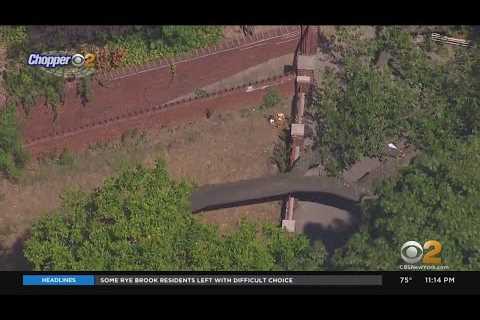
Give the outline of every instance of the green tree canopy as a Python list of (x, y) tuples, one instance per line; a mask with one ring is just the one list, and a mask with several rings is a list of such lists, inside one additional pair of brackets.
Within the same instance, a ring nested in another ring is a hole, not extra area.
[[(479, 164), (480, 138), (478, 134), (480, 123), (479, 93), (480, 49), (478, 45), (468, 48), (450, 48), (454, 55), (442, 60), (435, 51), (438, 45), (426, 41), (422, 44), (415, 43), (410, 32), (401, 27), (378, 27), (376, 38), (371, 40), (359, 40), (358, 34), (346, 32), (346, 28), (342, 29), (343, 42), (352, 45), (342, 50), (342, 70), (336, 74), (327, 74), (312, 103), (319, 129), (318, 142), (319, 150), (330, 173), (337, 174), (364, 156), (379, 157), (386, 142), (402, 138), (410, 142), (422, 151), (423, 156), (401, 174), (399, 179), (385, 183), (378, 190), (379, 199), (364, 205), (360, 232), (354, 234), (345, 247), (338, 250), (333, 257), (333, 264), (337, 269), (370, 270), (399, 270), (401, 244), (412, 239), (421, 243), (431, 239), (439, 240), (443, 245), (442, 256), (446, 265), (455, 270), (474, 270), (480, 267), (479, 236), (480, 224), (479, 207), (480, 185)], [(374, 61), (380, 52), (387, 52), (390, 59), (384, 68), (378, 68)], [(472, 28), (461, 28), (468, 32)]]
[(16, 117), (16, 109), (13, 104), (9, 104), (2, 107), (0, 111), (0, 171), (9, 178), (17, 179), (20, 174), (20, 169), (24, 167), (28, 158), (28, 155), (22, 146), (22, 140)]
[[(311, 108), (315, 115), (319, 130), (317, 144), (328, 170), (336, 175), (364, 156), (380, 157), (387, 141), (404, 139), (414, 144), (420, 149), (427, 150), (447, 144), (455, 145), (458, 139), (464, 139), (477, 131), (480, 122), (479, 87), (480, 50), (478, 46), (471, 48), (457, 48), (454, 54), (446, 64), (437, 62), (427, 44), (419, 45), (415, 44), (411, 34), (398, 27), (379, 28), (376, 39), (358, 41), (358, 36), (347, 38), (351, 46), (343, 50), (342, 69), (338, 74), (327, 73), (322, 84), (317, 91)], [(382, 51), (388, 52), (390, 58), (385, 68), (376, 68), (375, 57)]]
[[(395, 139), (405, 134), (410, 125), (408, 121), (408, 114), (412, 112), (417, 100), (415, 92), (404, 83), (391, 78), (391, 74), (378, 71), (362, 64), (355, 60), (347, 61), (345, 74), (343, 79), (336, 78), (331, 74), (326, 74), (324, 86), (314, 102), (314, 109), (318, 121), (320, 132), (317, 138), (317, 143), (329, 170), (334, 173), (340, 172), (351, 165), (363, 156), (380, 156), (384, 148), (384, 142), (389, 138)], [(346, 82), (346, 87), (342, 88), (342, 81)]]
[(25, 246), (25, 255), (36, 270), (305, 270), (322, 270), (325, 252), (323, 247), (312, 248), (305, 237), (291, 235), (270, 224), (255, 224), (243, 222), (237, 230), (221, 236), (216, 227), (198, 222), (190, 212), (190, 195), (191, 187), (187, 184), (174, 182), (169, 176), (163, 164), (158, 163), (152, 170), (139, 167), (125, 171), (117, 177), (107, 180), (103, 186), (92, 194), (72, 193), (66, 195), (62, 207), (55, 213), (38, 221), (32, 228), (32, 234)]
[(335, 253), (334, 263), (337, 269), (369, 270), (398, 270), (398, 265), (403, 263), (400, 259), (400, 246), (407, 241), (412, 240), (422, 243), (431, 239), (440, 241), (443, 246), (442, 256), (444, 264), (449, 266), (450, 270), (478, 270), (480, 263), (480, 138), (476, 137), (465, 143), (459, 143), (454, 149), (442, 148), (420, 158), (402, 174), (399, 180), (386, 183), (379, 189), (379, 199), (364, 206), (362, 229), (350, 239), (346, 246)]

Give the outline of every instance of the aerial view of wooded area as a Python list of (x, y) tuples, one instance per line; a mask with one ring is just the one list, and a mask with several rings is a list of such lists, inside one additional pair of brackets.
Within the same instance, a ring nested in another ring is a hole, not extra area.
[[(251, 26), (0, 26), (0, 253), (0, 270), (111, 270), (278, 271), (399, 270), (401, 245), (408, 240), (442, 242), (441, 262), (451, 270), (480, 270), (480, 31), (472, 26)], [(25, 63), (32, 52), (94, 53), (96, 61), (94, 75), (65, 77)], [(431, 34), (445, 36), (441, 42)]]

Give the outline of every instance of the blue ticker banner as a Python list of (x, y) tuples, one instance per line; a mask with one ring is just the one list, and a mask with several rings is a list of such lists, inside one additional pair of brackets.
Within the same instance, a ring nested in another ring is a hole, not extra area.
[(95, 283), (95, 276), (91, 275), (23, 275), (23, 285), (26, 286), (93, 286)]

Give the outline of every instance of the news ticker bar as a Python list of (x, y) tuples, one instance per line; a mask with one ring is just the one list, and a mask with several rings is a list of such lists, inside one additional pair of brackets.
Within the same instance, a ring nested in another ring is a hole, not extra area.
[(383, 275), (23, 275), (23, 286), (382, 286), (383, 282)]

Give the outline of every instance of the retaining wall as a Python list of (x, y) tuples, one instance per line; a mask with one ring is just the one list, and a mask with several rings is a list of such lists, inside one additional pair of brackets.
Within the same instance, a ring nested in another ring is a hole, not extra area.
[(201, 98), (190, 98), (154, 107), (141, 108), (108, 118), (99, 120), (79, 127), (72, 127), (31, 138), (26, 142), (26, 146), (33, 156), (40, 156), (45, 153), (59, 152), (65, 148), (76, 151), (84, 150), (96, 142), (105, 142), (119, 137), (128, 130), (134, 128), (147, 131), (152, 128), (166, 125), (174, 121), (192, 120), (205, 117), (208, 109), (212, 112), (219, 110), (232, 110), (260, 105), (266, 92), (270, 88), (276, 88), (283, 97), (291, 97), (294, 93), (294, 74), (283, 75), (211, 93)]
[[(142, 66), (133, 66), (125, 69), (97, 75), (98, 84), (92, 86), (92, 101), (83, 104), (77, 93), (75, 82), (68, 84), (65, 93), (65, 103), (58, 108), (59, 112), (55, 123), (53, 111), (42, 102), (32, 110), (31, 114), (27, 116), (19, 108), (19, 116), (23, 125), (23, 133), (26, 145), (36, 154), (40, 140), (46, 141), (55, 136), (92, 129), (100, 124), (110, 124), (121, 119), (128, 114), (132, 115), (145, 113), (145, 111), (163, 108), (165, 103), (200, 88), (235, 74), (243, 70), (280, 56), (294, 52), (299, 39), (299, 28), (295, 26), (284, 26), (260, 34), (224, 41), (216, 46), (199, 50), (175, 59), (176, 69), (175, 77), (172, 77), (168, 63), (164, 60), (157, 60)], [(246, 95), (235, 99), (249, 99)], [(103, 137), (100, 133), (99, 140)]]

